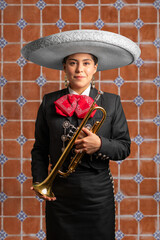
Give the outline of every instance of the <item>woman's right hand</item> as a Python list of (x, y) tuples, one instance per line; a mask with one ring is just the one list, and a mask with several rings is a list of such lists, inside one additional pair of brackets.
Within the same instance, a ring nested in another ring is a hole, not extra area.
[(32, 185), (32, 187), (30, 189), (35, 192), (35, 193), (38, 197), (47, 201), (55, 201), (56, 199), (56, 197), (49, 197), (41, 194), (34, 189)]

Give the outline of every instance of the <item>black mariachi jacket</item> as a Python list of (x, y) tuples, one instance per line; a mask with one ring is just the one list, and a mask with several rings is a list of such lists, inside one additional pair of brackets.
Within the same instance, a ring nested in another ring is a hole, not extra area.
[[(62, 153), (62, 142), (61, 137), (63, 134), (63, 128), (62, 126), (65, 121), (71, 121), (71, 117), (65, 117), (57, 114), (55, 108), (54, 101), (55, 101), (64, 95), (69, 94), (68, 89), (64, 89), (56, 92), (50, 93), (44, 96), (43, 101), (40, 106), (36, 122), (35, 131), (35, 142), (33, 148), (31, 152), (32, 156), (32, 168), (33, 182), (41, 182), (46, 178), (48, 174), (48, 169), (49, 159), (50, 157), (52, 166), (57, 162)], [(122, 107), (119, 96), (114, 94), (107, 93), (103, 93), (99, 99), (97, 105), (101, 106), (105, 109), (107, 113), (107, 117), (97, 134), (100, 136), (102, 144), (100, 150), (92, 155), (92, 159), (86, 153), (83, 158), (82, 165), (87, 167), (91, 167), (97, 169), (103, 169), (108, 167), (109, 160), (120, 160), (124, 159), (129, 155), (130, 151), (130, 139), (126, 119)], [(98, 110), (93, 117), (88, 120), (89, 124), (93, 125), (96, 120), (101, 120), (102, 116), (102, 112)], [(94, 99), (98, 92), (95, 88), (92, 88), (90, 92), (90, 97)], [(83, 119), (78, 119), (78, 125)]]

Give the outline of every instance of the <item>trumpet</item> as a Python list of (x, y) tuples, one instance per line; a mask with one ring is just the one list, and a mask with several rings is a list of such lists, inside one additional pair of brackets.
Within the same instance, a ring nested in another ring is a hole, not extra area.
[(84, 152), (75, 154), (76, 155), (72, 158), (70, 163), (66, 172), (62, 172), (61, 169), (62, 166), (71, 150), (83, 127), (85, 126), (93, 111), (98, 110), (102, 111), (103, 115), (101, 121), (96, 121), (92, 127), (90, 131), (96, 134), (99, 129), (103, 123), (106, 117), (106, 113), (105, 109), (99, 106), (95, 106), (95, 105), (102, 93), (102, 92), (99, 91), (97, 96), (96, 97), (89, 110), (85, 117), (82, 121), (77, 130), (74, 134), (59, 159), (50, 173), (46, 179), (42, 182), (37, 184), (33, 184), (33, 189), (42, 195), (49, 197), (55, 197), (54, 193), (52, 192), (52, 188), (53, 182), (57, 175), (58, 174), (64, 177), (68, 177), (71, 173), (75, 172), (75, 170), (77, 166), (80, 162), (85, 153)]

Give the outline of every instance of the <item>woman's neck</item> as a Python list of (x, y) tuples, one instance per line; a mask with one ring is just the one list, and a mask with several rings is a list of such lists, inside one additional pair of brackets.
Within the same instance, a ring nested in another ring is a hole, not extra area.
[(79, 89), (74, 89), (69, 86), (69, 92), (71, 93), (80, 95), (84, 93), (84, 95), (88, 95), (89, 97), (89, 94), (91, 86), (89, 85), (87, 88), (83, 89), (77, 88)]

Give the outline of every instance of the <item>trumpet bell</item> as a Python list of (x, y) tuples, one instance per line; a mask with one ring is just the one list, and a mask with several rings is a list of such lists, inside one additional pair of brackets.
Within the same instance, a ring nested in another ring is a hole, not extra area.
[(38, 192), (40, 194), (44, 196), (51, 197), (51, 198), (56, 196), (54, 194), (52, 191), (52, 184), (51, 183), (45, 184), (40, 184), (42, 183), (38, 184), (33, 184), (33, 186), (34, 190)]

